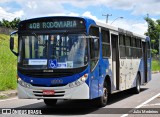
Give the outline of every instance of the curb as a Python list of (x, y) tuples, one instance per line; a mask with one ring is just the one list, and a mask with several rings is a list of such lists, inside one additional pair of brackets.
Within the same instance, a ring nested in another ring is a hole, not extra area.
[(6, 91), (0, 91), (0, 99), (4, 99), (17, 96), (17, 90), (10, 90)]
[(152, 71), (152, 74), (160, 73), (160, 71)]

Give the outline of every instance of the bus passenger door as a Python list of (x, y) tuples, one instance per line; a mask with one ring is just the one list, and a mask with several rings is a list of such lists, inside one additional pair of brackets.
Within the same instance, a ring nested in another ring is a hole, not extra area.
[(143, 71), (144, 75), (143, 73), (144, 78), (143, 76), (144, 80), (143, 83), (146, 83), (151, 80), (151, 57), (150, 53), (151, 55), (150, 50), (150, 45), (149, 41), (147, 42), (142, 42), (143, 52), (143, 66), (144, 70), (143, 68), (144, 72)]
[(151, 60), (152, 62), (151, 57), (151, 50), (150, 46), (151, 48), (150, 44), (151, 44), (149, 40), (147, 43), (147, 81), (148, 83), (151, 79)]
[(119, 90), (119, 47), (118, 44), (119, 46), (118, 41), (118, 34), (112, 34), (111, 32), (111, 37), (112, 51), (112, 89), (115, 90)]
[(146, 83), (147, 81), (147, 47), (146, 42), (142, 42), (143, 54), (143, 72), (144, 70), (143, 74), (144, 72), (143, 76), (144, 80), (143, 83)]

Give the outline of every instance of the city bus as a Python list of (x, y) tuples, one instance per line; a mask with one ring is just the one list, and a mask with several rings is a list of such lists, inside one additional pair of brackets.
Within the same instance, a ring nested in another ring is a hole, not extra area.
[[(110, 94), (130, 89), (132, 93), (140, 93), (140, 86), (148, 83), (151, 79), (151, 61), (150, 38), (147, 36), (139, 35), (127, 30), (115, 27), (95, 21), (89, 18), (81, 17), (53, 16), (55, 17), (42, 17), (24, 20), (19, 23), (18, 27), (18, 31), (12, 32), (10, 36), (10, 50), (18, 57), (17, 64), (17, 69), (18, 97), (21, 99), (43, 99), (45, 104), (48, 106), (55, 106), (58, 99), (66, 99), (70, 100), (81, 99), (95, 100), (97, 105), (102, 107), (106, 105)], [(14, 47), (16, 40), (18, 44), (18, 48)]]

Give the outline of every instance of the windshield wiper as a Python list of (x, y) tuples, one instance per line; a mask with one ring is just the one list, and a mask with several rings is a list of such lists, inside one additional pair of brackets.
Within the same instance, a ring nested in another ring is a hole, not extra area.
[(34, 37), (38, 40), (38, 37), (36, 33), (32, 32), (33, 35), (34, 33)]

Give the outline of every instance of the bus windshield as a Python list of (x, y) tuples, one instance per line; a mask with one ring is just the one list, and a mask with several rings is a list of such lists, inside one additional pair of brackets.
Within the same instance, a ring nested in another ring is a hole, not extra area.
[(20, 39), (19, 44), (19, 57), (18, 59), (19, 67), (26, 68), (44, 69), (48, 69), (67, 68), (75, 68), (82, 67), (86, 65), (88, 60), (87, 47), (87, 41), (84, 34), (59, 34), (43, 35), (39, 35), (33, 34), (35, 35), (28, 35), (20, 36), (19, 39)]

